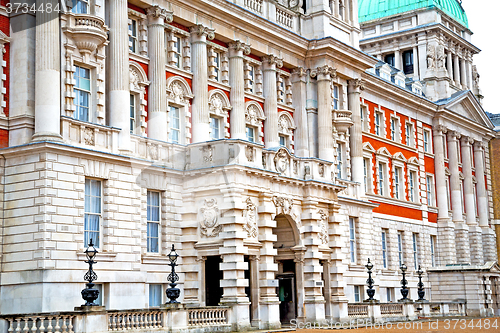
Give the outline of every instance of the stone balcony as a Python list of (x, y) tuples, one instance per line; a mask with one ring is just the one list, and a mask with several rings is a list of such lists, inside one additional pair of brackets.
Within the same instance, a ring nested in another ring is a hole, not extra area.
[(107, 34), (108, 28), (105, 24), (105, 20), (95, 15), (83, 14), (65, 13), (66, 21), (66, 25), (62, 30), (74, 40), (76, 46), (82, 54), (87, 54), (89, 55), (97, 49), (101, 45), (107, 41)]
[(333, 121), (334, 125), (338, 132), (344, 133), (348, 132), (347, 131), (354, 123), (351, 118), (352, 114), (353, 113), (349, 110), (335, 110), (333, 113)]

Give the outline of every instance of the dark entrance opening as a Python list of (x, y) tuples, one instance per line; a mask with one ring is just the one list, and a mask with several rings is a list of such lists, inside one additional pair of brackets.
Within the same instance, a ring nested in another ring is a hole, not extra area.
[[(244, 262), (248, 263), (248, 269), (244, 271), (244, 278), (248, 280), (248, 284), (249, 283), (247, 287), (245, 287), (245, 292), (247, 296), (249, 299), (250, 303), (252, 302), (251, 283), (250, 265), (252, 264), (249, 259), (249, 256), (247, 255), (245, 256), (244, 257)], [(253, 312), (254, 311), (250, 310), (250, 322), (253, 318)]]
[(220, 263), (222, 262), (222, 258), (219, 256), (207, 256), (205, 263), (205, 284), (206, 306), (218, 306), (223, 294), (223, 289), (220, 285), (220, 282), (223, 278), (223, 273), (220, 269)]
[(282, 260), (283, 269), (283, 273), (276, 275), (279, 282), (278, 295), (280, 302), (280, 320), (282, 324), (290, 324), (291, 320), (296, 318), (297, 309), (296, 308), (296, 292), (295, 269), (295, 262), (292, 260)]

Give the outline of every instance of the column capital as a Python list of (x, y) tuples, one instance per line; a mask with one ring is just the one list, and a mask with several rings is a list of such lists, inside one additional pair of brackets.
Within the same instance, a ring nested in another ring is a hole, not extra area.
[(461, 134), (457, 131), (451, 130), (452, 131), (448, 131), (447, 136), (448, 134), (448, 139), (451, 140), (457, 140), (461, 138)]
[(364, 80), (357, 78), (348, 81), (348, 93), (361, 93), (362, 90), (364, 90)]
[(192, 36), (196, 36), (200, 38), (200, 39), (204, 37), (209, 40), (213, 40), (215, 37), (215, 29), (209, 28), (205, 26), (202, 24), (198, 24), (189, 28), (190, 32)]
[(436, 125), (432, 127), (435, 134), (442, 135), (440, 134), (445, 134), (449, 131), (448, 130), (444, 125)]
[(315, 69), (311, 70), (310, 74), (312, 78), (316, 77), (319, 80), (329, 80), (336, 77), (336, 69), (328, 65), (323, 65), (325, 66), (320, 66)]
[(167, 23), (171, 23), (173, 20), (173, 12), (165, 9), (157, 5), (155, 5), (146, 9), (146, 12), (149, 19), (153, 18), (154, 19), (162, 19)]
[(468, 136), (462, 136), (461, 139), (461, 143), (465, 145), (470, 145), (474, 144), (475, 140)]
[(262, 60), (265, 65), (267, 65), (268, 69), (271, 68), (281, 68), (283, 65), (283, 59), (271, 54), (272, 55), (266, 55), (262, 57)]
[(474, 144), (474, 149), (477, 150), (484, 150), (486, 148), (486, 144), (484, 142), (480, 141), (475, 141)]
[(241, 52), (246, 55), (250, 54), (251, 50), (250, 45), (242, 42), (240, 40), (236, 40), (234, 41), (229, 43), (229, 57), (239, 56)]
[(297, 67), (292, 70), (292, 72), (291, 79), (292, 83), (303, 81), (305, 82), (305, 78), (307, 74), (307, 69), (303, 67)]

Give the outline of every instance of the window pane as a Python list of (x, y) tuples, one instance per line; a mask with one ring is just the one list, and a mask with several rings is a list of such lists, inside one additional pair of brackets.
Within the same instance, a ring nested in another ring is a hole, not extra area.
[(159, 228), (159, 224), (154, 222), (148, 222), (147, 225), (147, 251), (150, 252), (155, 252), (155, 253), (159, 252), (158, 249), (158, 244), (159, 234), (158, 236)]
[(159, 306), (161, 305), (162, 289), (160, 284), (150, 284), (149, 287), (149, 306), (152, 307)]

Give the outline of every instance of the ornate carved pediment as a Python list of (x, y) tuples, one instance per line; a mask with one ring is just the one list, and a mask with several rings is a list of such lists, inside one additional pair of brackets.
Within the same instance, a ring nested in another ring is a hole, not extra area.
[(188, 84), (184, 78), (177, 76), (172, 76), (167, 81), (167, 94), (168, 98), (178, 104), (188, 104), (190, 99), (194, 97)]

